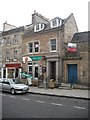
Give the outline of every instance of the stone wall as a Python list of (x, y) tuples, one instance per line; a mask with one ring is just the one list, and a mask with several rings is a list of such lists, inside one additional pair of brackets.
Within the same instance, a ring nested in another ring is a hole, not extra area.
[(64, 40), (66, 43), (70, 41), (71, 41), (72, 37), (73, 37), (74, 33), (78, 32), (78, 28), (74, 17), (72, 13), (68, 18), (65, 24), (64, 29)]

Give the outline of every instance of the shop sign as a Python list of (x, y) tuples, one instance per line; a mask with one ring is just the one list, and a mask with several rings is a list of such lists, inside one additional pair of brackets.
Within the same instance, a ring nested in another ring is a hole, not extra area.
[(5, 67), (8, 67), (17, 68), (21, 67), (21, 64), (19, 63), (15, 63), (17, 64), (6, 64)]
[(30, 57), (33, 61), (37, 61), (42, 60), (42, 56), (32, 56)]
[(23, 62), (28, 61), (32, 61), (32, 59), (30, 57), (26, 56), (24, 57), (23, 58)]

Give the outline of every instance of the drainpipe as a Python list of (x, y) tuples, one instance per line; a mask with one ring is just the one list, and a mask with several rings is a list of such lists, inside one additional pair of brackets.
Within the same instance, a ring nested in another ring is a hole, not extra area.
[(63, 70), (63, 66), (62, 55), (62, 41), (61, 34), (62, 34), (60, 30), (59, 31), (59, 51), (60, 63), (60, 68), (59, 66), (60, 69), (59, 74), (60, 72), (59, 76), (60, 74), (58, 82), (58, 86), (61, 85), (61, 84), (63, 80), (62, 76), (63, 78), (63, 72), (62, 74)]

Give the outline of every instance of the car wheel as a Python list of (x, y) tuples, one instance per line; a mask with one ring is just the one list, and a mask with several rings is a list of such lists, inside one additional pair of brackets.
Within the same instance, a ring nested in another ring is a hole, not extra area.
[(15, 93), (15, 91), (12, 87), (11, 92), (11, 94), (14, 95)]

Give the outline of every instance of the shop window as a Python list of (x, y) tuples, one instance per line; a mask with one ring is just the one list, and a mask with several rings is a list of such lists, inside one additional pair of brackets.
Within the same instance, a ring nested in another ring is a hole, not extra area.
[(33, 63), (29, 64), (28, 69), (29, 74), (32, 76), (33, 76), (33, 73), (32, 64)]

